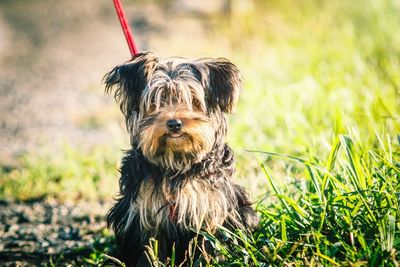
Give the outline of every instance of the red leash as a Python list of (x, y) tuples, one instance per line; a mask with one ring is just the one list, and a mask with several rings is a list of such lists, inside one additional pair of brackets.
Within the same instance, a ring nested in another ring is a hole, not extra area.
[(126, 16), (124, 11), (120, 0), (113, 0), (116, 11), (122, 28), (127, 42), (132, 56), (133, 58), (138, 52), (130, 27), (127, 21)]

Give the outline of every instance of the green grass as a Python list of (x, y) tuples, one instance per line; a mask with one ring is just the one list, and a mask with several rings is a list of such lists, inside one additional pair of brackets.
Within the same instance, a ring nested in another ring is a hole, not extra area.
[[(210, 234), (205, 235), (221, 256), (210, 260), (213, 266), (398, 266), (400, 259), (400, 194), (400, 113), (400, 5), (398, 1), (291, 0), (271, 1), (256, 0), (246, 8), (234, 5), (231, 17), (221, 16), (208, 18), (209, 29), (204, 50), (230, 58), (243, 71), (244, 87), (236, 114), (230, 117), (229, 142), (237, 154), (238, 180), (257, 196), (259, 201), (257, 206), (261, 219), (260, 229), (252, 236), (220, 229), (230, 244), (220, 243)], [(109, 150), (100, 150), (84, 154), (67, 147), (61, 156), (24, 157), (19, 168), (10, 170), (3, 168), (0, 174), (0, 198), (26, 199), (45, 195), (55, 197), (79, 199), (84, 191), (91, 198), (108, 197), (116, 191), (116, 169), (120, 154)], [(88, 264), (100, 264), (104, 259), (99, 248), (88, 259)]]
[(393, 135), (400, 132), (399, 114), (400, 100), (400, 76), (398, 72), (400, 65), (400, 36), (396, 31), (400, 27), (399, 6), (396, 1), (314, 1), (310, 0), (292, 1), (257, 1), (258, 5), (246, 13), (238, 13), (229, 20), (218, 20), (214, 38), (222, 34), (230, 36), (232, 50), (227, 56), (237, 63), (242, 71), (245, 83), (237, 114), (231, 117), (230, 142), (238, 153), (239, 178), (248, 177), (249, 173), (260, 173), (255, 159), (243, 149), (265, 150), (299, 156), (324, 157), (329, 151), (329, 144), (336, 134), (355, 134), (370, 147), (375, 141), (374, 131)]
[(28, 200), (32, 199), (49, 198), (56, 198), (60, 200), (91, 200), (110, 199), (118, 189), (117, 178), (116, 180), (119, 159), (120, 155), (114, 150), (100, 146), (83, 153), (80, 149), (65, 145), (62, 150), (50, 155), (46, 153), (39, 155), (26, 154), (19, 159), (19, 166), (11, 168), (4, 167), (0, 169), (0, 199)]
[(268, 160), (259, 162), (273, 194), (266, 194), (258, 207), (262, 220), (259, 231), (250, 237), (239, 232), (228, 234), (232, 244), (220, 252), (227, 258), (214, 266), (225, 266), (234, 263), (239, 266), (270, 264), (277, 266), (284, 266), (290, 264), (301, 266), (315, 265), (324, 266), (350, 265), (355, 266), (398, 266), (400, 258), (400, 204), (400, 144), (391, 144), (391, 139), (382, 142), (380, 151), (367, 149), (347, 136), (340, 135), (332, 145), (328, 158), (317, 160), (313, 159), (307, 160), (295, 157), (273, 153), (261, 153), (270, 157), (276, 157), (301, 165), (305, 170), (303, 179), (285, 179), (285, 186), (279, 186), (276, 182), (277, 178), (271, 176), (268, 166)]

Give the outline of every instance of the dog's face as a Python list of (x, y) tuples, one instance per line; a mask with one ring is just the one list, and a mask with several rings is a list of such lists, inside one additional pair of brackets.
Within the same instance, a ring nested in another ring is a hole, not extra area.
[(180, 58), (161, 59), (150, 53), (141, 53), (136, 56), (128, 63), (118, 66), (106, 75), (106, 91), (110, 92), (115, 85), (116, 89), (115, 96), (125, 117), (128, 130), (131, 134), (132, 144), (142, 151), (143, 155), (152, 163), (162, 168), (176, 171), (189, 169), (192, 164), (199, 162), (212, 150), (215, 145), (222, 144), (226, 133), (226, 122), (223, 114), (232, 112), (237, 101), (241, 84), (239, 72), (235, 65), (224, 59), (203, 59), (195, 61), (190, 61)]

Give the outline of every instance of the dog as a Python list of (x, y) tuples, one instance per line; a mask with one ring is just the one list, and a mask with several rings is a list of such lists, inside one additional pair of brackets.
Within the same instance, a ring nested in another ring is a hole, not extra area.
[(184, 264), (189, 244), (199, 231), (215, 233), (219, 226), (251, 232), (258, 226), (258, 218), (244, 188), (230, 181), (235, 172), (233, 151), (224, 141), (227, 131), (227, 122), (224, 114), (234, 110), (242, 84), (238, 68), (225, 58), (190, 60), (183, 58), (161, 58), (150, 52), (144, 52), (138, 54), (124, 64), (117, 66), (104, 77), (106, 93), (113, 93), (125, 118), (127, 128), (130, 135), (132, 148), (126, 152), (120, 167), (120, 192), (115, 204), (110, 210), (107, 216), (108, 226), (113, 229), (120, 249), (120, 258), (129, 266), (152, 266), (144, 252), (151, 238), (158, 240), (158, 258), (164, 262), (171, 254), (174, 246), (176, 262)]

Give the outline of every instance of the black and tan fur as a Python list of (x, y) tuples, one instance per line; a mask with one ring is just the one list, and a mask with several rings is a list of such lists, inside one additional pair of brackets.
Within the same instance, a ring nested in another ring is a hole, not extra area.
[[(224, 141), (227, 131), (227, 125), (224, 113), (231, 113), (237, 101), (241, 84), (240, 75), (237, 67), (225, 59), (204, 59), (193, 61), (181, 58), (172, 58), (162, 59), (151, 53), (141, 53), (125, 64), (115, 67), (105, 78), (107, 93), (113, 91), (126, 120), (126, 124), (131, 136), (132, 149), (128, 151), (122, 161), (120, 184), (120, 193), (116, 203), (108, 213), (108, 223), (113, 229), (121, 249), (121, 258), (129, 266), (150, 266), (144, 252), (144, 246), (148, 245), (149, 238), (154, 237), (159, 241), (159, 256), (165, 260), (171, 253), (171, 247), (175, 246), (178, 262), (183, 262), (189, 242), (199, 230), (215, 232), (219, 225), (251, 231), (257, 226), (258, 220), (244, 189), (231, 181), (234, 171), (234, 154)], [(170, 126), (170, 122), (179, 124)]]

